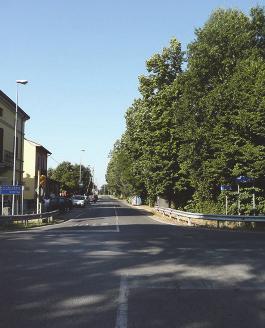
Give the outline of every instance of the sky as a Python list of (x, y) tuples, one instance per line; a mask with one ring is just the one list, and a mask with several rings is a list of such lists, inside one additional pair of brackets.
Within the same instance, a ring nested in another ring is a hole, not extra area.
[(258, 4), (265, 7), (265, 0), (185, 0), (72, 0), (0, 0), (0, 36), (1, 40), (0, 63), (0, 89), (15, 101), (16, 91), (16, 80), (21, 79), (29, 80), (28, 85), (19, 87), (19, 105), (31, 118), (26, 124), (25, 137), (39, 143), (52, 152), (47, 165), (54, 168), (63, 161), (94, 167), (96, 183), (100, 186), (105, 182), (105, 175), (110, 152), (116, 140), (120, 138), (125, 129), (125, 113), (135, 98), (139, 98), (138, 85), (138, 75), (146, 74), (145, 63), (147, 59), (167, 46), (171, 38), (175, 37), (181, 42), (183, 50), (195, 39), (194, 30), (203, 26), (214, 9), (221, 8), (237, 8), (248, 14), (250, 9)]

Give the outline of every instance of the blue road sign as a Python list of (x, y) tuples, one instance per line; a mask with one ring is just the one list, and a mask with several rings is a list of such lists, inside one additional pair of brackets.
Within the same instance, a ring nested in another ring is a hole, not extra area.
[(232, 186), (230, 185), (221, 185), (220, 187), (221, 191), (231, 191), (232, 190)]
[(236, 178), (237, 183), (248, 183), (253, 181), (255, 179), (248, 177), (244, 176), (240, 176)]
[(5, 195), (20, 195), (22, 192), (22, 186), (20, 185), (14, 185), (16, 186), (10, 185), (0, 185), (0, 194)]

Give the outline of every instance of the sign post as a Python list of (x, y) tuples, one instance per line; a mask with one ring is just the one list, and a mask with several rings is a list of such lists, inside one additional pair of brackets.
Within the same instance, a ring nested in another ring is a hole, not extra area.
[[(220, 191), (230, 191), (232, 190), (232, 186), (230, 185), (221, 185), (220, 189), (222, 190)], [(228, 197), (226, 193), (225, 195), (225, 213), (227, 216), (228, 212)]]
[(240, 215), (240, 186), (238, 182), (238, 215)]
[(4, 202), (4, 196), (2, 193), (2, 205), (1, 208), (2, 206), (1, 212), (2, 217), (3, 216), (3, 212)]
[(23, 216), (24, 212), (24, 186), (22, 186), (21, 202), (21, 213)]
[(37, 201), (36, 208), (37, 206), (36, 211), (36, 213), (39, 214), (39, 210), (40, 198), (39, 194), (40, 188), (40, 170), (38, 170), (37, 185)]

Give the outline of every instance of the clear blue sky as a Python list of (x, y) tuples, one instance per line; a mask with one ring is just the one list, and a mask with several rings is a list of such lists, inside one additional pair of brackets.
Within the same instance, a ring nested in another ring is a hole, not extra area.
[[(194, 38), (194, 29), (203, 25), (213, 10), (219, 7), (226, 8), (231, 7), (240, 9), (247, 13), (255, 4), (265, 5), (264, 1), (238, 0), (193, 0), (162, 0), (93, 0), (15, 0), (0, 0), (0, 34), (1, 40), (0, 63), (0, 89), (15, 101), (16, 79), (26, 79), (31, 82), (26, 86), (21, 86), (19, 104), (31, 117), (26, 126), (26, 137), (40, 143), (52, 152), (52, 157), (59, 162), (66, 160), (76, 164), (80, 162), (81, 149), (87, 150), (82, 156), (82, 164), (94, 166), (97, 183), (103, 185), (108, 159), (108, 155), (114, 143), (121, 135), (125, 128), (124, 113), (138, 95), (138, 76), (145, 73), (145, 60), (168, 45), (169, 40), (174, 36), (182, 43), (184, 49)], [(58, 164), (49, 158), (49, 166), (54, 167)]]

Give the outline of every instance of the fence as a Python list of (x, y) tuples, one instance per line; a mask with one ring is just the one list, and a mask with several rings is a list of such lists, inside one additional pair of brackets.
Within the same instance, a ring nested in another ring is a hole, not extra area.
[(57, 215), (59, 214), (59, 210), (55, 210), (55, 211), (41, 213), (39, 214), (30, 214), (18, 215), (14, 215), (0, 216), (0, 225), (7, 224), (17, 221), (19, 221), (24, 222), (27, 226), (28, 221), (31, 220), (44, 219), (48, 219), (48, 220), (52, 219)]
[(192, 225), (192, 219), (208, 220), (217, 222), (217, 226), (219, 227), (219, 222), (253, 222), (261, 222), (265, 223), (265, 215), (259, 216), (249, 216), (241, 215), (243, 216), (233, 215), (226, 215), (210, 214), (206, 214), (187, 212), (177, 210), (169, 208), (165, 208), (157, 206), (155, 206), (155, 210), (167, 216), (176, 218), (178, 220), (182, 220), (187, 221), (188, 225)]

